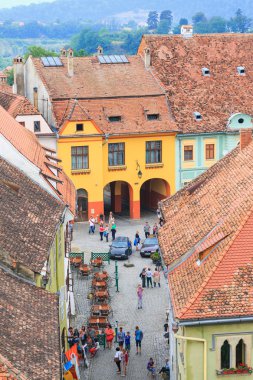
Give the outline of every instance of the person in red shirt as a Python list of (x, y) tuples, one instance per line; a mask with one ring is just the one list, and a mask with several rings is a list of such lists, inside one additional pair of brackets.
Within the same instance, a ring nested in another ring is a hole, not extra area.
[(101, 222), (99, 228), (100, 237), (100, 241), (103, 241), (103, 237), (105, 229), (103, 225), (103, 222)]
[(127, 351), (124, 349), (122, 349), (121, 363), (122, 365), (121, 376), (124, 377), (126, 376), (127, 372), (127, 368), (129, 356)]

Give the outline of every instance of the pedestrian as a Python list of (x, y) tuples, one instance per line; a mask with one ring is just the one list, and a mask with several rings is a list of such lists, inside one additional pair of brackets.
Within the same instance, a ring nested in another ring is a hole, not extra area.
[(166, 359), (166, 363), (165, 364), (161, 369), (159, 372), (159, 374), (163, 374), (167, 377), (162, 377), (167, 379), (169, 380), (170, 378), (170, 368), (169, 359)]
[(89, 219), (89, 234), (92, 234), (90, 233), (94, 234), (95, 230), (95, 219), (92, 215)]
[(136, 354), (141, 354), (141, 344), (143, 337), (143, 332), (138, 328), (140, 327), (136, 326), (135, 333), (136, 349)]
[(108, 242), (109, 231), (109, 227), (108, 224), (106, 224), (104, 232), (104, 235), (106, 239), (106, 242)]
[(160, 288), (160, 273), (156, 267), (155, 270), (153, 273), (153, 278), (154, 286), (155, 288), (157, 283)]
[(114, 362), (116, 363), (118, 369), (117, 374), (121, 374), (121, 355), (122, 355), (121, 351), (119, 347), (118, 348), (117, 346), (116, 351), (114, 358)]
[(105, 332), (106, 338), (107, 348), (111, 349), (112, 348), (112, 344), (114, 337), (115, 334), (113, 328), (112, 330), (112, 326), (109, 324), (108, 323), (106, 330), (105, 328)]
[(145, 226), (144, 224), (144, 228), (145, 238), (148, 238), (150, 235), (150, 226), (148, 222), (146, 220)]
[(140, 232), (136, 231), (134, 242), (134, 246), (136, 247), (136, 251), (138, 251), (138, 247), (140, 243), (140, 238), (139, 233)]
[(124, 377), (125, 377), (127, 373), (128, 357), (129, 359), (128, 353), (126, 349), (122, 349), (121, 361), (122, 367), (121, 372), (121, 376)]
[(156, 238), (158, 234), (158, 227), (156, 222), (153, 227), (153, 234)]
[(111, 228), (112, 238), (112, 240), (115, 240), (116, 230), (116, 224), (114, 220)]
[(108, 219), (109, 229), (110, 230), (111, 230), (112, 224), (112, 223), (114, 219), (112, 211), (110, 211)]
[(137, 288), (137, 292), (138, 304), (138, 309), (142, 309), (143, 292), (143, 289), (140, 283)]
[(151, 372), (151, 373), (154, 377), (156, 374), (156, 369), (155, 364), (153, 358), (150, 358), (148, 363), (147, 366), (148, 371)]
[(83, 346), (86, 344), (87, 340), (87, 336), (85, 326), (82, 326), (79, 332), (79, 337)]
[(146, 286), (146, 268), (143, 268), (141, 273), (139, 274), (141, 275), (139, 275), (142, 280), (142, 287), (145, 288)]
[(125, 337), (125, 332), (124, 332), (122, 327), (120, 327), (118, 332), (117, 335), (117, 341), (119, 345), (120, 348), (122, 349), (124, 345)]
[(99, 232), (100, 234), (100, 241), (103, 241), (103, 237), (105, 229), (103, 225), (103, 222), (100, 222)]
[(131, 346), (131, 336), (129, 330), (126, 334), (125, 339), (125, 349), (129, 352), (130, 352)]
[(150, 268), (149, 267), (147, 271), (146, 272), (147, 281), (147, 285), (148, 289), (150, 284), (151, 288), (153, 287), (152, 284), (152, 272)]

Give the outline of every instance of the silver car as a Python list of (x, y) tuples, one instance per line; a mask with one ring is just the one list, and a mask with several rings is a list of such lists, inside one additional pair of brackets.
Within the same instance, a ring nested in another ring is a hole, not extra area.
[(151, 254), (159, 251), (158, 239), (155, 237), (152, 237), (145, 239), (141, 246), (140, 255), (143, 257), (150, 257)]

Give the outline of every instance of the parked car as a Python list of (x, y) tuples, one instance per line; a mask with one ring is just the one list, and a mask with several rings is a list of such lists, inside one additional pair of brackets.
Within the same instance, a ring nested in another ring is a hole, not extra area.
[(140, 255), (143, 257), (150, 257), (152, 253), (159, 252), (159, 250), (158, 239), (155, 237), (151, 237), (146, 239), (145, 239), (143, 243), (142, 244), (140, 251)]
[(119, 236), (111, 243), (109, 251), (111, 260), (112, 259), (127, 259), (132, 253), (132, 246), (131, 242), (128, 237), (120, 236)]

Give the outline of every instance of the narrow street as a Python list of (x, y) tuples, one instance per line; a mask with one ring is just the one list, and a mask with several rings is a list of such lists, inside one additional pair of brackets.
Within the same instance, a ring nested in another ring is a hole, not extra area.
[[(119, 273), (119, 292), (117, 293), (113, 280), (113, 285), (109, 290), (111, 298), (111, 305), (113, 309), (113, 316), (110, 320), (114, 326), (118, 320), (118, 327), (122, 326), (125, 332), (130, 331), (132, 337), (131, 342), (131, 350), (127, 378), (139, 380), (145, 379), (149, 376), (146, 367), (150, 357), (154, 358), (157, 368), (160, 369), (168, 355), (168, 347), (167, 340), (163, 337), (164, 333), (164, 325), (166, 317), (167, 301), (168, 296), (166, 283), (162, 274), (161, 279), (161, 288), (145, 289), (143, 299), (143, 309), (138, 311), (137, 306), (136, 288), (140, 280), (139, 275), (143, 267), (147, 266), (154, 269), (151, 259), (147, 258), (141, 258), (139, 253), (134, 250), (133, 254), (130, 258), (130, 262), (135, 266), (128, 268), (124, 266), (125, 261), (118, 261)], [(116, 372), (116, 365), (113, 360), (116, 344), (112, 350), (100, 350), (95, 358), (91, 360), (89, 369), (85, 370), (81, 378), (91, 380), (106, 380), (119, 378)], [(76, 223), (74, 230), (74, 239), (72, 243), (72, 251), (78, 249), (85, 252), (85, 260), (88, 264), (90, 260), (90, 252), (108, 252), (110, 242), (108, 243), (99, 241), (99, 235), (97, 229), (94, 236), (88, 235), (88, 223)], [(90, 309), (90, 301), (86, 300), (90, 282), (74, 273), (74, 288), (77, 314), (75, 319), (71, 321), (73, 327), (80, 327), (82, 323), (86, 324)], [(151, 226), (156, 222), (156, 216), (153, 214), (147, 214), (146, 218), (138, 221), (135, 221), (124, 218), (116, 218), (117, 230), (117, 236), (128, 235), (133, 242), (136, 230), (139, 230), (142, 240), (144, 238), (143, 225), (147, 219)], [(137, 324), (143, 332), (144, 336), (142, 344), (142, 354), (137, 356), (135, 350), (134, 331)], [(114, 278), (115, 262), (112, 260), (109, 266), (106, 262), (104, 269)]]

